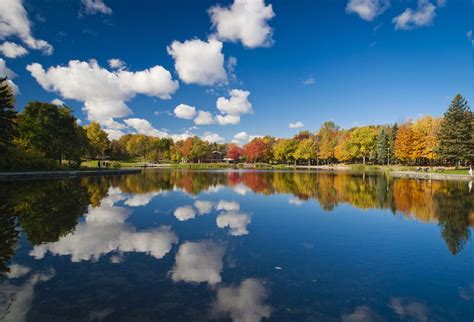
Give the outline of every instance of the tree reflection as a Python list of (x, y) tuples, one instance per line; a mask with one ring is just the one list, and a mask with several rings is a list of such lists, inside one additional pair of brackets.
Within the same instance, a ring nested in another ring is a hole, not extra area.
[(16, 245), (19, 235), (17, 220), (13, 210), (13, 206), (15, 198), (14, 192), (11, 185), (6, 182), (0, 185), (0, 273), (7, 272), (8, 268), (7, 267), (15, 251)]

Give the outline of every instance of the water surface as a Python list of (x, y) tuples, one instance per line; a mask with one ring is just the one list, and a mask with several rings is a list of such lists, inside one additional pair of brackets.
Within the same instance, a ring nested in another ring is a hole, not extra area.
[(474, 227), (474, 194), (467, 183), (388, 178), (378, 174), (319, 173), (309, 172), (202, 171), (151, 170), (141, 174), (61, 180), (11, 181), (0, 183), (0, 271), (0, 321), (204, 321), (211, 320), (236, 321), (472, 321), (474, 317), (474, 248), (471, 238)]

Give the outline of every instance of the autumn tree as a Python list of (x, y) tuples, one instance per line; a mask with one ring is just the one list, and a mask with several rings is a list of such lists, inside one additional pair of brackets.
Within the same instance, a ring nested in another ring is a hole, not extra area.
[(208, 156), (210, 151), (208, 142), (203, 140), (196, 136), (192, 138), (191, 143), (192, 141), (191, 154), (191, 158), (198, 161), (198, 163), (207, 156)]
[(238, 145), (234, 143), (229, 143), (227, 149), (227, 156), (228, 158), (238, 162), (243, 152), (242, 148), (238, 146)]
[(472, 114), (466, 100), (458, 93), (453, 100), (443, 118), (439, 132), (439, 144), (438, 151), (441, 158), (451, 162), (457, 162), (458, 164), (463, 161), (470, 161), (474, 156), (474, 150), (472, 138)]
[(435, 151), (438, 145), (438, 134), (440, 127), (441, 120), (430, 116), (426, 116), (415, 121), (413, 125), (412, 138), (412, 158), (415, 160), (429, 160), (433, 161), (436, 157)]
[(413, 147), (412, 143), (413, 137), (413, 125), (411, 121), (403, 124), (398, 128), (397, 135), (394, 146), (396, 159), (397, 158), (403, 162), (407, 162), (411, 160), (413, 155)]
[(110, 142), (108, 138), (108, 134), (103, 130), (98, 122), (93, 122), (88, 125), (84, 127), (86, 132), (87, 138), (89, 143), (91, 156), (96, 157), (103, 157), (110, 146)]
[(318, 149), (317, 146), (315, 139), (310, 137), (302, 140), (298, 143), (298, 146), (294, 153), (294, 155), (295, 159), (307, 161), (308, 164), (311, 164), (311, 160), (317, 158)]
[(377, 135), (377, 129), (372, 126), (366, 126), (362, 127), (358, 127), (352, 130), (350, 135), (350, 139), (347, 148), (349, 153), (353, 159), (362, 159), (364, 166), (366, 163), (366, 159), (374, 152), (375, 148), (375, 143)]
[(335, 158), (335, 149), (337, 142), (337, 137), (339, 129), (334, 122), (329, 121), (324, 123), (321, 127), (317, 134), (317, 139), (319, 147), (319, 159), (325, 160), (329, 162)]
[(295, 161), (294, 157), (294, 153), (297, 147), (298, 147), (298, 143), (296, 140), (280, 138), (276, 140), (273, 146), (273, 159), (278, 162), (281, 163), (287, 163)]
[(247, 161), (251, 162), (264, 161), (266, 154), (267, 145), (263, 138), (254, 138), (252, 141), (244, 145), (243, 150), (243, 155), (246, 159)]

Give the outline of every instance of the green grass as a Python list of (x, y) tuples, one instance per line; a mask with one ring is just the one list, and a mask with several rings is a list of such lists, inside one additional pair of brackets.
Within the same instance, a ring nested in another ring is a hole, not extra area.
[[(132, 159), (130, 160), (119, 160), (111, 161), (113, 160), (108, 161), (110, 165), (111, 168), (123, 168), (136, 167), (143, 166), (143, 162), (138, 160)], [(83, 161), (81, 164), (81, 168), (93, 169), (97, 169), (97, 160), (86, 160), (88, 161)]]

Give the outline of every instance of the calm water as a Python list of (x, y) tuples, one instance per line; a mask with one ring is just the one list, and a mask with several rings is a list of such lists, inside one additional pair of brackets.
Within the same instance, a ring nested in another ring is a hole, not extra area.
[(0, 321), (205, 321), (209, 320), (240, 321), (472, 321), (474, 317), (474, 244), (471, 236), (474, 229), (474, 194), (466, 183), (449, 183), (387, 178), (381, 175), (275, 172), (243, 172), (151, 171), (141, 174), (98, 178), (5, 182), (0, 182), (0, 269), (5, 273), (0, 278)]

